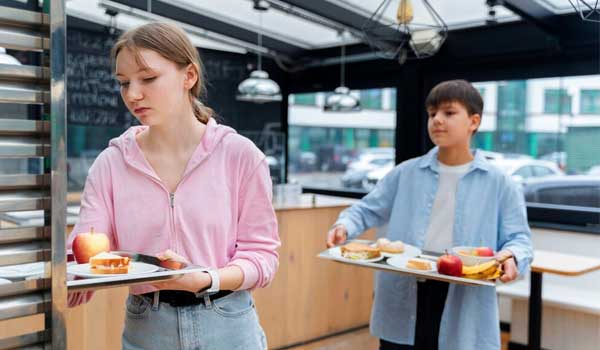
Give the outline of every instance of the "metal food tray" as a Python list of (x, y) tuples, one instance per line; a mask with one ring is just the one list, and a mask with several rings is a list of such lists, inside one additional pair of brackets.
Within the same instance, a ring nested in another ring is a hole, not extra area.
[[(335, 261), (341, 263), (356, 266), (371, 268), (386, 271), (396, 272), (405, 275), (413, 276), (419, 279), (428, 279), (447, 282), (450, 283), (475, 286), (482, 286), (495, 287), (497, 282), (485, 280), (480, 280), (444, 275), (437, 272), (433, 272), (421, 271), (412, 269), (395, 267), (387, 264), (387, 257), (377, 262), (362, 262), (331, 255), (328, 249), (317, 255), (318, 258)], [(429, 254), (417, 256), (419, 258), (423, 258), (431, 261), (432, 255), (437, 253), (427, 253)], [(365, 244), (370, 242), (361, 242)]]
[(207, 268), (195, 265), (189, 265), (185, 263), (169, 260), (162, 261), (155, 257), (138, 253), (125, 251), (112, 251), (110, 252), (124, 257), (128, 257), (133, 261), (141, 262), (158, 266), (159, 270), (151, 273), (127, 275), (103, 275), (102, 277), (86, 278), (79, 278), (75, 279), (75, 276), (68, 274), (68, 278), (67, 285), (68, 291), (87, 291), (127, 286), (149, 284), (149, 283), (167, 281), (188, 273), (200, 272), (207, 271)]

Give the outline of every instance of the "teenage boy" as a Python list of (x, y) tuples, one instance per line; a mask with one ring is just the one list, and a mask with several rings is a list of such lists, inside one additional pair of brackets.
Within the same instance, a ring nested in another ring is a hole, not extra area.
[[(436, 146), (424, 156), (406, 161), (398, 165), (377, 184), (376, 188), (357, 203), (342, 212), (327, 236), (327, 245), (331, 247), (355, 238), (367, 229), (389, 224), (386, 237), (391, 240), (399, 240), (425, 250), (441, 252), (454, 246), (488, 246), (497, 251), (497, 258), (510, 257), (503, 264), (504, 275), (499, 279), (506, 283), (527, 271), (532, 259), (532, 248), (523, 195), (518, 186), (503, 172), (489, 164), (480, 152), (470, 150), (471, 138), (480, 125), (484, 102), (477, 90), (466, 80), (454, 80), (440, 83), (432, 89), (426, 100), (429, 136)], [(375, 296), (370, 325), (371, 333), (380, 339), (380, 350), (438, 348), (442, 350), (496, 350), (501, 348), (496, 288), (443, 283), (432, 281), (418, 284), (415, 278), (392, 273), (376, 272)], [(417, 322), (417, 299), (420, 317), (431, 318)], [(436, 325), (431, 330), (420, 326), (427, 323)]]

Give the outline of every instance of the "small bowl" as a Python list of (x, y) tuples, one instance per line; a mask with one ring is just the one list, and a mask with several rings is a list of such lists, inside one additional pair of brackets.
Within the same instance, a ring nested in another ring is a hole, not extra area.
[(469, 252), (479, 247), (467, 246), (458, 246), (452, 248), (452, 253), (460, 258), (465, 266), (471, 266), (480, 264), (494, 259), (496, 256), (480, 256), (468, 255), (463, 252)]

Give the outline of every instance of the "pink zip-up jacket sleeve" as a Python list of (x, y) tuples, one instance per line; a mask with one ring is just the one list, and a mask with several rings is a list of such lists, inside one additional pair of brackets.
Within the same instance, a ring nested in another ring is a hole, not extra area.
[(262, 160), (255, 169), (253, 169), (241, 187), (240, 201), (238, 217), (238, 230), (236, 243), (237, 247), (230, 265), (236, 265), (243, 270), (245, 278), (239, 289), (262, 288), (267, 286), (273, 279), (278, 267), (278, 255), (276, 250), (280, 244), (277, 232), (277, 224), (272, 204), (272, 190), (268, 166), (265, 160)]

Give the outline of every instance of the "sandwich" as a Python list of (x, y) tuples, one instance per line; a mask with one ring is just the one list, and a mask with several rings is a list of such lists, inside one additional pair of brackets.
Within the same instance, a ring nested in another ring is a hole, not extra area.
[(402, 241), (390, 241), (389, 239), (385, 238), (381, 238), (379, 239), (378, 239), (376, 244), (379, 249), (383, 252), (394, 254), (399, 254), (404, 252), (404, 245)]
[(369, 245), (353, 242), (351, 242), (341, 247), (341, 255), (345, 258), (356, 260), (363, 260), (377, 258), (381, 256), (381, 253), (379, 248), (369, 246)]
[(102, 252), (90, 258), (89, 262), (91, 273), (98, 274), (124, 274), (128, 273), (130, 264), (130, 257), (124, 257), (114, 254), (106, 252)]
[(422, 259), (416, 258), (413, 258), (409, 259), (406, 266), (411, 269), (422, 270), (431, 270), (431, 266), (432, 262)]

